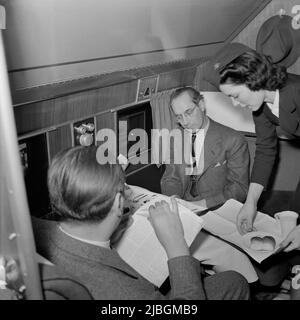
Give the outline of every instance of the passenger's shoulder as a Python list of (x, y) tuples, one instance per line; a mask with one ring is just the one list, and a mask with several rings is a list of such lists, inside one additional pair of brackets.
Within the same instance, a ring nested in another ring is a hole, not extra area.
[(280, 94), (282, 94), (284, 96), (290, 97), (294, 97), (296, 93), (297, 94), (300, 94), (300, 75), (290, 74), (289, 75), (284, 87), (281, 89), (280, 90)]

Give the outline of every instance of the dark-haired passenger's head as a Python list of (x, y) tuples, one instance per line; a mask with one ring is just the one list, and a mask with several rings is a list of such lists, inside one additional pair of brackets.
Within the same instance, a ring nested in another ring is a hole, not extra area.
[(220, 90), (227, 95), (239, 102), (243, 106), (249, 106), (255, 112), (262, 104), (265, 100), (265, 96), (266, 92), (274, 92), (278, 89), (281, 89), (285, 84), (287, 77), (286, 67), (275, 65), (270, 58), (255, 51), (251, 49), (251, 51), (246, 52), (236, 58), (219, 71), (220, 75)]
[(125, 179), (123, 170), (119, 164), (98, 164), (96, 156), (97, 149), (95, 146), (87, 147), (79, 146), (62, 151), (55, 156), (48, 171), (48, 186), (50, 197), (51, 205), (55, 215), (59, 220), (75, 220), (84, 222), (101, 221), (107, 216), (111, 209), (118, 192), (123, 192)]

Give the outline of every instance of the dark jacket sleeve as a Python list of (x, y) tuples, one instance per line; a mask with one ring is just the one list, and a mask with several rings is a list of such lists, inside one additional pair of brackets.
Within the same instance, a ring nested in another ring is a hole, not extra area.
[[(299, 86), (294, 86), (293, 90), (294, 88), (293, 100), (295, 108), (293, 109), (292, 113), (296, 122), (296, 127), (294, 131), (292, 133), (295, 137), (300, 138), (300, 83), (299, 81)], [(300, 76), (299, 77), (300, 79)]]
[(255, 124), (256, 138), (256, 148), (254, 162), (252, 171), (251, 176), (251, 182), (257, 183), (261, 185), (266, 188), (267, 184), (273, 168), (277, 152), (277, 146), (278, 140), (276, 130), (276, 125), (270, 121), (264, 112), (264, 108), (268, 108), (264, 104), (259, 110), (253, 113), (253, 119)]
[(227, 149), (226, 152), (227, 169), (226, 174), (226, 182), (221, 192), (208, 197), (205, 197), (208, 208), (216, 206), (223, 203), (232, 198), (242, 202), (246, 199), (248, 189), (249, 181), (249, 167), (250, 159), (247, 141), (243, 136), (235, 133), (235, 134), (230, 136), (230, 144)]
[(297, 138), (300, 138), (300, 75), (296, 77), (289, 80), (287, 84), (280, 92), (280, 109), (279, 118), (280, 126), (283, 130)]
[[(258, 111), (253, 112), (253, 116), (257, 138), (256, 143), (256, 150), (253, 168), (251, 178), (251, 182), (256, 182), (266, 187), (273, 168), (277, 152), (277, 142), (276, 124), (273, 123), (267, 115), (266, 109), (268, 108), (265, 103)], [(279, 92), (280, 96), (279, 115), (279, 124), (282, 129), (288, 133), (296, 137), (300, 138), (300, 76), (289, 74), (289, 76), (286, 84)]]
[(201, 277), (201, 271), (200, 262), (194, 258), (190, 256), (183, 256), (171, 259), (168, 262), (170, 282), (171, 288), (170, 299), (181, 300), (205, 300), (206, 298)]

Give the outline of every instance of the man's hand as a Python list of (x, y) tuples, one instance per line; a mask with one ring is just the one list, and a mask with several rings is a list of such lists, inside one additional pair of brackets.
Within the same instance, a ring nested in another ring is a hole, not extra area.
[(180, 256), (189, 255), (189, 250), (186, 242), (184, 238), (184, 233), (182, 224), (179, 216), (177, 203), (175, 199), (171, 197), (172, 209), (170, 208), (169, 204), (165, 201), (158, 202), (153, 205), (149, 207), (149, 220), (154, 230), (159, 241), (164, 248), (167, 254), (169, 259)]
[(257, 209), (255, 205), (251, 203), (246, 202), (241, 209), (238, 214), (236, 223), (237, 227), (238, 230), (241, 235), (243, 235), (249, 232), (253, 231), (253, 224), (257, 211)]
[(300, 225), (298, 225), (288, 234), (286, 238), (280, 245), (280, 247), (284, 248), (283, 252), (289, 252), (296, 249), (300, 249)]

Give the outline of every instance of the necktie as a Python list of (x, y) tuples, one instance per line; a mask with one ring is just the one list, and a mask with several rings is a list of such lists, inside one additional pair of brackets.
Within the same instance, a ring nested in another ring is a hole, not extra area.
[[(192, 184), (191, 185), (190, 192), (191, 196), (195, 197), (198, 196), (197, 183), (197, 176), (195, 175), (191, 175), (191, 180)], [(197, 163), (196, 161), (196, 157), (194, 145), (196, 137), (196, 133), (192, 134), (192, 154), (191, 152), (192, 158), (192, 167), (195, 168)]]
[(192, 135), (192, 153), (191, 151), (192, 157), (192, 167), (194, 168), (196, 165), (196, 157), (194, 145), (195, 143), (196, 135), (194, 132)]

